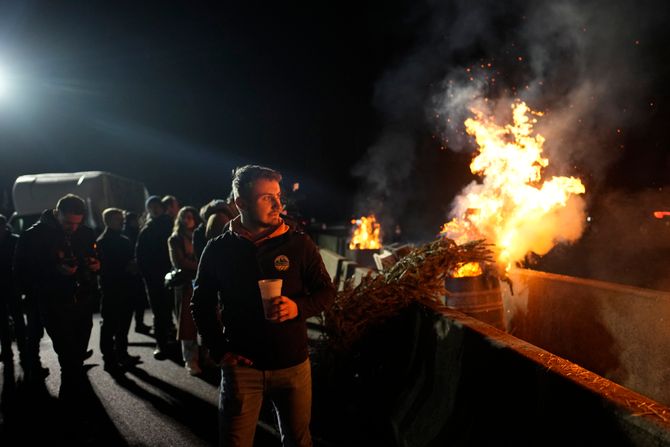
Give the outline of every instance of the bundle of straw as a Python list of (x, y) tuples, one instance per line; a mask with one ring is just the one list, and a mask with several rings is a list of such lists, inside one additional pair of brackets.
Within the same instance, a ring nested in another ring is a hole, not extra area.
[(386, 271), (366, 276), (357, 287), (346, 286), (344, 290), (339, 292), (333, 305), (325, 314), (326, 346), (337, 351), (346, 351), (370, 329), (397, 315), (413, 302), (431, 301), (440, 303), (440, 298), (445, 295), (445, 280), (453, 270), (467, 263), (478, 262), (483, 266), (492, 266), (492, 252), (482, 240), (459, 245), (449, 238), (441, 238), (416, 248)]

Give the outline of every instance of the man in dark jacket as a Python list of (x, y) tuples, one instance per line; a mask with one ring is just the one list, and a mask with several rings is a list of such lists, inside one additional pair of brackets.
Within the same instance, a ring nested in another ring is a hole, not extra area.
[(97, 240), (97, 251), (100, 261), (100, 285), (102, 293), (102, 305), (101, 309), (102, 321), (100, 337), (100, 348), (105, 365), (105, 369), (112, 374), (120, 372), (121, 368), (134, 365), (139, 361), (139, 357), (128, 355), (128, 333), (133, 313), (134, 298), (132, 292), (134, 273), (138, 270), (134, 258), (134, 250), (130, 240), (121, 233), (124, 219), (123, 210), (116, 208), (109, 208), (104, 210), (102, 215), (105, 229)]
[(25, 324), (19, 296), (12, 277), (12, 265), (18, 236), (12, 233), (5, 216), (0, 213), (0, 346), (1, 352), (0, 359), (5, 362), (7, 368), (13, 365), (12, 334), (10, 327), (10, 317), (12, 322), (21, 360), (24, 370), (28, 367), (26, 357), (26, 335)]
[(83, 225), (86, 209), (84, 201), (78, 196), (68, 194), (59, 200), (55, 210), (45, 210), (39, 221), (21, 235), (16, 251), (15, 265), (24, 270), (19, 274), (28, 281), (37, 303), (38, 313), (53, 343), (61, 368), (60, 398), (75, 397), (78, 393), (84, 377), (83, 363), (87, 353), (87, 347), (92, 327), (93, 295), (97, 289), (96, 273), (100, 267), (95, 250), (95, 235), (93, 230)]
[(139, 234), (136, 249), (136, 258), (146, 286), (147, 295), (154, 315), (154, 335), (156, 339), (156, 348), (153, 354), (155, 359), (162, 360), (167, 359), (168, 353), (169, 333), (172, 322), (170, 297), (164, 285), (166, 274), (172, 269), (167, 242), (172, 232), (172, 219), (165, 212), (165, 208), (158, 196), (152, 196), (147, 199), (146, 207), (151, 219), (144, 226)]
[[(144, 323), (144, 315), (145, 311), (148, 306), (147, 298), (145, 288), (139, 269), (133, 276), (131, 288), (131, 294), (133, 298), (135, 329), (137, 333), (149, 334), (151, 328)], [(133, 212), (125, 212), (122, 234), (130, 240), (133, 250), (136, 245), (140, 229), (139, 216)]]
[[(255, 428), (264, 397), (272, 399), (279, 420), (282, 438), (286, 445), (310, 446), (311, 442), (309, 427), (311, 408), (311, 377), (305, 319), (321, 312), (331, 304), (335, 296), (335, 290), (326, 271), (317, 248), (307, 235), (292, 230), (281, 220), (280, 173), (258, 166), (246, 166), (236, 170), (233, 181), (234, 201), (242, 214), (230, 222), (224, 234), (210, 241), (204, 251), (200, 262), (191, 306), (195, 321), (204, 343), (209, 349), (213, 360), (220, 364), (222, 373), (219, 419), (220, 445), (252, 445)], [(283, 279), (282, 293), (273, 300), (269, 320), (265, 317), (258, 284), (259, 279)], [(221, 319), (217, 318), (217, 304), (221, 306)]]

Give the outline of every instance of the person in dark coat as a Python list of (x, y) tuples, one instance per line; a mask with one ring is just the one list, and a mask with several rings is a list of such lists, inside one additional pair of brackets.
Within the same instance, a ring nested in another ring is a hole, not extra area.
[(193, 233), (193, 243), (196, 259), (199, 260), (206, 245), (209, 240), (221, 234), (226, 223), (238, 215), (239, 213), (234, 203), (234, 199), (231, 194), (227, 200), (217, 199), (212, 200), (200, 209), (200, 214), (201, 222), (196, 228)]
[[(305, 233), (293, 231), (281, 218), (280, 174), (273, 170), (258, 166), (245, 166), (235, 171), (233, 189), (240, 216), (230, 221), (224, 234), (211, 240), (206, 247), (199, 264), (191, 306), (192, 313), (198, 330), (212, 358), (222, 368), (219, 405), (219, 445), (252, 445), (257, 421), (265, 398), (271, 399), (279, 423), (283, 445), (312, 446), (309, 428), (311, 409), (311, 374), (308, 352), (306, 319), (323, 311), (332, 304), (336, 292), (315, 244)], [(264, 311), (258, 283), (262, 279), (282, 279), (281, 291)], [(220, 305), (221, 317), (216, 315)]]
[(5, 216), (0, 213), (0, 350), (0, 359), (7, 365), (13, 365), (13, 353), (12, 346), (13, 340), (11, 328), (13, 326), (13, 334), (16, 340), (21, 362), (25, 372), (27, 368), (26, 333), (25, 323), (19, 295), (12, 276), (12, 266), (15, 249), (18, 239), (18, 235), (13, 234)]
[[(147, 298), (142, 277), (139, 270), (133, 274), (131, 289), (130, 292), (133, 298), (135, 329), (137, 333), (148, 334), (150, 331), (150, 327), (144, 323), (144, 313), (148, 306)], [(140, 229), (140, 223), (138, 213), (128, 212), (124, 212), (124, 221), (122, 233), (130, 240), (132, 247), (136, 247), (138, 237)]]
[(175, 304), (174, 308), (177, 321), (177, 338), (181, 343), (182, 355), (187, 372), (191, 375), (197, 375), (202, 372), (199, 362), (199, 347), (197, 341), (197, 333), (189, 307), (192, 294), (192, 281), (195, 277), (197, 266), (197, 262), (192, 241), (192, 233), (199, 221), (196, 208), (188, 206), (181, 208), (175, 221), (173, 232), (168, 241), (171, 261), (174, 269), (181, 270), (186, 279), (183, 284), (175, 285), (174, 290)]
[(118, 372), (123, 368), (135, 365), (139, 360), (139, 356), (131, 356), (128, 352), (128, 333), (133, 313), (133, 299), (132, 290), (134, 275), (138, 270), (134, 257), (134, 250), (131, 241), (121, 233), (124, 218), (122, 209), (115, 208), (104, 209), (102, 216), (106, 228), (97, 240), (97, 251), (100, 262), (100, 285), (102, 293), (100, 347), (106, 370), (113, 374)]
[(92, 328), (93, 296), (97, 289), (96, 273), (100, 267), (95, 248), (95, 232), (83, 224), (86, 208), (84, 200), (74, 194), (68, 194), (59, 200), (55, 209), (48, 209), (43, 212), (39, 221), (20, 236), (16, 251), (16, 262), (23, 270), (22, 274), (29, 281), (36, 300), (39, 317), (52, 341), (61, 369), (61, 385), (59, 397), (63, 399), (78, 396), (85, 377), (83, 365)]
[(146, 206), (150, 218), (139, 233), (136, 249), (136, 257), (139, 268), (145, 283), (147, 294), (154, 317), (154, 335), (156, 339), (156, 347), (152, 355), (158, 360), (165, 360), (168, 356), (169, 334), (172, 323), (170, 296), (165, 286), (165, 276), (171, 269), (171, 264), (167, 242), (172, 232), (172, 219), (165, 212), (165, 208), (158, 196), (152, 196), (147, 199)]

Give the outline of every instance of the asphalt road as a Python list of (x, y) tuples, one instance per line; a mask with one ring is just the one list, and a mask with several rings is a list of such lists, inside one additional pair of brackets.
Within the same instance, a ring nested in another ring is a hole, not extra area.
[[(15, 344), (15, 368), (2, 364), (0, 418), (0, 446), (47, 444), (60, 445), (133, 446), (211, 446), (217, 443), (217, 409), (219, 370), (214, 368), (205, 369), (200, 377), (189, 376), (175, 352), (174, 358), (162, 361), (155, 360), (152, 355), (155, 340), (149, 335), (136, 333), (132, 325), (129, 333), (130, 355), (140, 355), (142, 362), (122, 376), (114, 378), (104, 370), (98, 344), (100, 328), (100, 316), (95, 314), (93, 330), (89, 346), (95, 352), (86, 362), (88, 384), (74, 408), (59, 401), (57, 397), (60, 384), (59, 366), (49, 337), (45, 335), (41, 343), (42, 364), (51, 370), (44, 383), (32, 384), (24, 380)], [(256, 434), (255, 446), (277, 446), (281, 445), (269, 411), (265, 407)], [(151, 316), (148, 311), (144, 321), (151, 322)]]

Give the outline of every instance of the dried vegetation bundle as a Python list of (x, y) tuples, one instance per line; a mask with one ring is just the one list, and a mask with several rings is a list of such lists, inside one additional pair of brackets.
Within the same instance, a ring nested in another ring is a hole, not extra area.
[(484, 267), (485, 272), (491, 272), (495, 270), (489, 245), (480, 240), (461, 245), (448, 238), (441, 238), (414, 249), (387, 270), (376, 274), (368, 274), (357, 287), (352, 287), (350, 282), (337, 296), (334, 304), (325, 314), (326, 346), (335, 351), (346, 351), (370, 329), (397, 315), (413, 302), (423, 302), (430, 301), (441, 303), (440, 298), (445, 295), (445, 280), (453, 270), (467, 263), (478, 262)]

